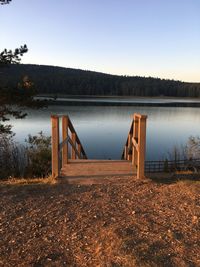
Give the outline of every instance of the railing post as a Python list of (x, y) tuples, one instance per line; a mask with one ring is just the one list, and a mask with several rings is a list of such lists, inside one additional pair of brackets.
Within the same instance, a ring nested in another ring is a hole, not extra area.
[[(68, 136), (68, 116), (62, 116), (62, 141), (66, 140), (66, 139)], [(68, 142), (64, 144), (62, 150), (62, 167), (64, 167), (64, 165), (68, 163)]]
[[(138, 152), (135, 146), (133, 146), (132, 151), (132, 162), (134, 171), (137, 171), (138, 163)], [(138, 126), (139, 122), (138, 117), (134, 115), (133, 133), (133, 139), (136, 139), (137, 141), (138, 137)]]
[(53, 115), (52, 117), (51, 115), (52, 131), (52, 177), (55, 178), (59, 177), (59, 117), (55, 115)]
[(145, 177), (145, 163), (146, 145), (146, 122), (147, 116), (143, 115), (141, 115), (141, 117), (139, 119), (138, 136), (138, 148), (139, 146), (138, 155), (138, 165), (137, 178), (139, 178), (140, 179)]
[[(71, 159), (74, 159), (72, 160), (76, 159), (76, 153), (74, 148), (72, 146), (71, 153)], [(72, 137), (71, 135), (72, 141), (76, 147), (76, 133), (74, 132), (72, 132)]]

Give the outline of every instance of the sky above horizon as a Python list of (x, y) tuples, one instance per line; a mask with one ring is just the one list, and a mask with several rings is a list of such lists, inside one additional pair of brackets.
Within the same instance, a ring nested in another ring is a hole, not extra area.
[(0, 5), (0, 23), (1, 27), (0, 38), (0, 51), (5, 48), (13, 49), (27, 43), (29, 51), (22, 59), (22, 63), (49, 65), (59, 66), (104, 72), (114, 74), (148, 76), (195, 82), (200, 82), (200, 0), (194, 0), (114, 0), (64, 0), (56, 1), (42, 0), (14, 0), (8, 5)]

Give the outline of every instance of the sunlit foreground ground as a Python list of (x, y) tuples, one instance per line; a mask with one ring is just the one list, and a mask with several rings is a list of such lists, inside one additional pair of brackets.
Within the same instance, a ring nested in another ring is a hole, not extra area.
[(39, 180), (28, 183), (24, 181), (12, 181), (8, 183), (1, 183), (0, 188), (0, 266), (87, 266), (123, 267), (134, 266), (200, 266), (200, 184), (196, 176), (194, 181), (181, 181), (171, 182), (166, 176), (162, 182), (148, 179), (142, 181), (136, 180), (132, 177), (121, 178), (117, 177), (111, 181), (105, 178), (102, 184), (80, 184), (52, 183), (51, 178), (44, 181)]

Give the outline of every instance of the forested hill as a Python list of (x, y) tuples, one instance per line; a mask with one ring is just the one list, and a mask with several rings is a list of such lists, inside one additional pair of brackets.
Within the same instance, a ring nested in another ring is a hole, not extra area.
[(149, 78), (134, 76), (124, 76), (112, 75), (89, 71), (51, 66), (37, 65), (22, 64), (18, 65), (11, 65), (11, 67), (5, 69), (1, 69), (0, 76), (0, 84), (4, 86), (12, 86), (17, 84), (24, 76), (28, 76), (29, 78), (34, 84), (37, 89), (39, 94), (53, 94), (82, 95), (102, 95), (115, 96), (119, 95), (124, 96), (162, 96), (185, 97), (200, 97), (200, 83), (186, 83), (178, 81), (153, 78)]

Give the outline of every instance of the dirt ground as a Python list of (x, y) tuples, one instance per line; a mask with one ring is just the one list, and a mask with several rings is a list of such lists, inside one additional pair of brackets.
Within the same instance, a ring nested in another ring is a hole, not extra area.
[(116, 182), (107, 181), (102, 184), (84, 185), (71, 185), (65, 183), (53, 184), (29, 184), (25, 185), (15, 184), (8, 185), (0, 184), (0, 266), (6, 267), (11, 266), (31, 266), (35, 267), (50, 266), (104, 267), (155, 266), (160, 267), (164, 266), (191, 267), (200, 266), (200, 181), (170, 182), (166, 183), (158, 181), (146, 180), (140, 181), (132, 178), (120, 179), (116, 178)]

